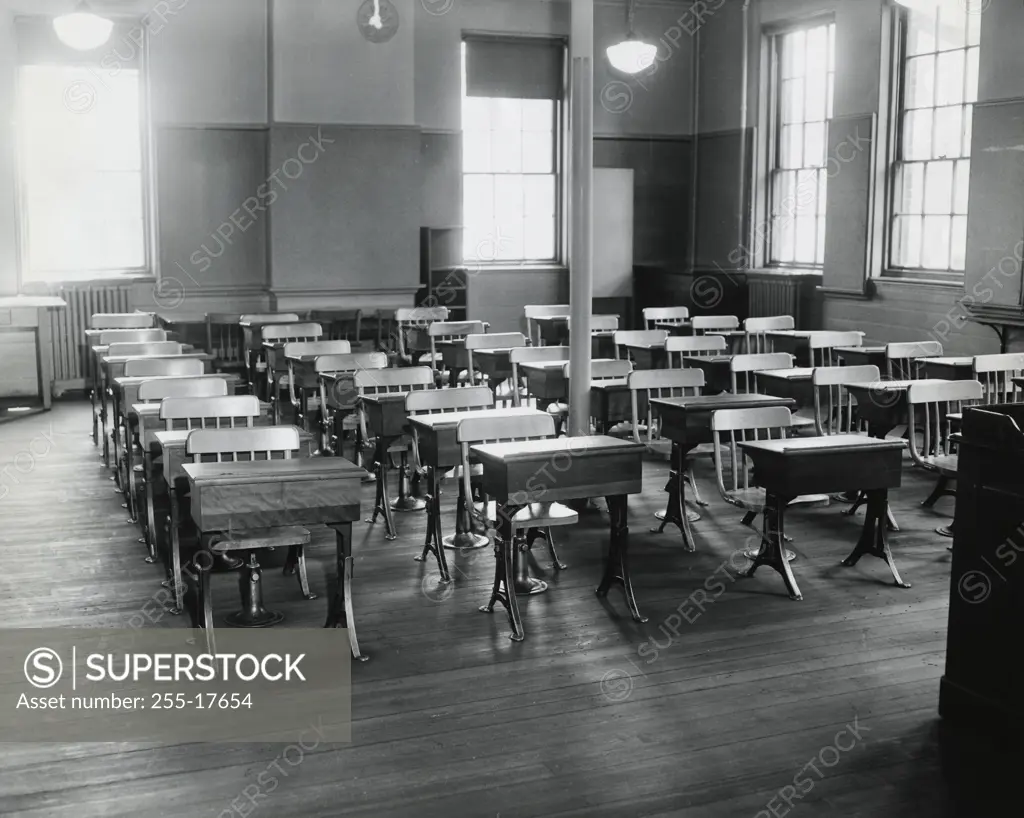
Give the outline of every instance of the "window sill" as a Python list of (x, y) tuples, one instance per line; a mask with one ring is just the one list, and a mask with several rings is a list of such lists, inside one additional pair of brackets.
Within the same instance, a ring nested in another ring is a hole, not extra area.
[(557, 262), (525, 264), (512, 262), (502, 264), (490, 262), (481, 264), (467, 262), (462, 266), (471, 274), (507, 273), (512, 272), (535, 273), (568, 272), (568, 266)]
[(157, 280), (156, 276), (148, 271), (135, 271), (120, 273), (108, 272), (75, 276), (56, 275), (46, 278), (22, 279), (21, 284), (22, 288), (29, 288), (45, 286), (78, 285), (88, 285), (150, 283)]
[(963, 289), (965, 282), (963, 274), (944, 274), (940, 272), (931, 273), (927, 271), (885, 271), (882, 276), (872, 279), (879, 284), (890, 284), (954, 288)]

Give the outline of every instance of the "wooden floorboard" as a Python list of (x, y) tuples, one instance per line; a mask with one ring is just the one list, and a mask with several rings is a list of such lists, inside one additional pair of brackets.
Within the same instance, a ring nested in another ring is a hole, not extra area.
[[(398, 515), (399, 540), (386, 542), (382, 525), (355, 525), (356, 605), (360, 642), (372, 660), (352, 665), (353, 742), (310, 748), (295, 767), (282, 762), (283, 745), (0, 744), (0, 815), (13, 818), (189, 818), (346, 816), (372, 818), (574, 816), (582, 818), (765, 816), (1019, 816), (1014, 787), (1020, 760), (948, 729), (937, 717), (938, 681), (943, 669), (949, 573), (948, 542), (932, 532), (953, 512), (951, 499), (929, 512), (918, 507), (933, 482), (908, 464), (892, 505), (903, 530), (892, 536), (893, 551), (910, 589), (895, 589), (882, 562), (866, 557), (852, 570), (838, 566), (856, 541), (862, 516), (844, 517), (837, 507), (794, 511), (787, 521), (804, 601), (789, 601), (778, 576), (765, 568), (753, 579), (737, 579), (732, 555), (756, 541), (733, 509), (718, 500), (709, 463), (697, 465), (697, 479), (710, 505), (694, 528), (699, 553), (683, 554), (677, 533), (650, 534), (653, 513), (664, 506), (665, 463), (651, 460), (645, 467), (645, 491), (629, 503), (634, 584), (647, 624), (632, 622), (616, 590), (604, 604), (594, 596), (606, 541), (606, 516), (598, 508), (582, 515), (580, 525), (557, 531), (566, 572), (554, 573), (541, 543), (535, 556), (552, 589), (523, 603), (527, 642), (511, 643), (505, 615), (478, 613), (488, 594), (494, 565), (490, 548), (449, 556), (457, 579), (454, 592), (439, 594), (434, 563), (416, 563), (425, 528), (422, 514)], [(0, 425), (0, 619), (9, 627), (186, 627), (186, 621), (160, 612), (161, 570), (143, 562), (144, 552), (87, 434), (88, 406), (70, 401), (44, 415)], [(333, 574), (333, 540), (327, 531), (317, 531), (307, 553), (315, 601), (301, 600), (295, 581), (269, 566), (264, 573), (267, 603), (288, 616), (282, 627), (320, 627)], [(799, 774), (853, 724), (861, 736), (797, 796), (785, 797)], [(234, 579), (215, 577), (215, 611), (225, 614), (238, 605)], [(451, 527), (454, 486), (445, 496), (446, 526)], [(701, 590), (713, 598), (695, 616)], [(373, 486), (365, 487), (364, 511), (372, 504)]]

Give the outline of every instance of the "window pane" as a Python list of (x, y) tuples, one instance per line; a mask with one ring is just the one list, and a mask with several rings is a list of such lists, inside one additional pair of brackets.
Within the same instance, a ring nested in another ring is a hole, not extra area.
[(781, 144), (781, 167), (787, 169), (800, 167), (803, 159), (803, 125), (790, 125), (782, 127)]
[(922, 266), (927, 269), (945, 270), (949, 268), (950, 248), (950, 216), (925, 216), (923, 230)]
[(464, 132), (462, 136), (463, 146), (463, 172), (468, 173), (485, 173), (491, 171), (491, 136), (490, 131), (473, 130)]
[(963, 102), (963, 92), (965, 61), (964, 50), (950, 51), (937, 55), (936, 80), (936, 105), (947, 105)]
[(829, 45), (829, 55), (828, 68), (829, 72), (834, 73), (836, 69), (836, 49), (835, 28), (835, 24), (830, 24), (828, 27)]
[(495, 219), (494, 196), (494, 182), (492, 176), (467, 175), (464, 179), (464, 221), (467, 226), (492, 223)]
[(796, 213), (798, 217), (817, 215), (818, 181), (816, 171), (804, 170), (797, 173)]
[(535, 131), (522, 133), (522, 145), (523, 149), (522, 168), (525, 173), (542, 173), (547, 174), (552, 173), (554, 155), (553, 136), (552, 132)]
[(968, 17), (968, 28), (967, 39), (968, 45), (972, 45), (976, 46), (980, 44), (981, 23), (982, 15), (979, 13), (971, 13)]
[(502, 222), (497, 223), (496, 242), (496, 259), (500, 261), (511, 261), (525, 258), (524, 251), (524, 226), (522, 220)]
[(966, 45), (967, 37), (967, 18), (971, 15), (966, 12), (966, 2), (952, 4), (939, 12), (938, 38), (938, 50), (943, 50), (961, 48)]
[(782, 41), (782, 78), (789, 78), (804, 75), (805, 33), (802, 31), (797, 31), (783, 36)]
[(524, 131), (554, 131), (554, 118), (555, 102), (547, 100), (522, 100), (522, 126)]
[(970, 160), (961, 160), (956, 162), (955, 177), (954, 208), (954, 213), (964, 214), (968, 214), (969, 190)]
[(935, 33), (936, 21), (934, 15), (912, 11), (907, 13), (907, 53), (911, 56), (933, 52), (935, 48)]
[(497, 131), (521, 131), (523, 119), (522, 114), (522, 100), (514, 99), (490, 99), (492, 116), (491, 129)]
[(514, 131), (496, 130), (491, 132), (491, 170), (496, 173), (522, 173), (522, 132), (518, 130)]
[(904, 105), (908, 108), (921, 108), (933, 105), (935, 89), (935, 56), (930, 54), (908, 60), (906, 66), (906, 81)]
[(532, 260), (546, 260), (553, 259), (556, 255), (554, 222), (551, 217), (533, 219), (527, 218), (525, 222), (525, 234), (526, 238), (524, 250), (525, 258)]
[(526, 219), (546, 218), (553, 222), (556, 208), (556, 191), (555, 178), (551, 176), (529, 176), (523, 178), (524, 208)]
[(514, 175), (499, 175), (494, 178), (495, 219), (502, 226), (514, 222), (521, 222), (524, 214), (524, 198), (523, 177)]
[(967, 226), (967, 218), (964, 216), (955, 216), (952, 221), (950, 268), (954, 270), (964, 270), (966, 266)]
[(893, 240), (893, 264), (898, 267), (920, 267), (921, 229), (922, 218), (918, 216), (899, 216), (894, 219)]
[(897, 189), (902, 193), (897, 201), (897, 212), (904, 214), (923, 214), (924, 190), (924, 165), (919, 163), (910, 163), (899, 167), (897, 175)]
[(906, 112), (904, 122), (903, 149), (903, 158), (907, 160), (924, 159), (932, 158), (932, 128), (933, 114), (931, 109), (918, 110)]
[(809, 74), (806, 81), (806, 96), (805, 121), (823, 121), (826, 117), (828, 72), (822, 71), (815, 74)]
[(803, 166), (808, 167), (824, 167), (826, 160), (826, 147), (825, 143), (826, 129), (825, 122), (812, 123), (805, 126), (804, 145), (804, 159)]
[(491, 129), (491, 111), (490, 100), (484, 98), (470, 97), (464, 97), (462, 106), (463, 124), (463, 130), (481, 130), (486, 131)]
[(825, 254), (825, 234), (826, 220), (824, 216), (817, 218), (817, 236), (816, 263), (823, 263)]
[(934, 214), (950, 214), (952, 210), (953, 162), (942, 161), (928, 163), (925, 174), (924, 212)]
[(800, 263), (815, 263), (817, 243), (815, 232), (816, 217), (797, 217), (796, 222), (796, 245), (795, 262)]
[(962, 120), (963, 106), (956, 106), (936, 109), (934, 114), (935, 132), (934, 156), (938, 158), (944, 157), (953, 158), (960, 156), (963, 148), (964, 138)]
[(773, 219), (773, 240), (772, 244), (774, 259), (772, 260), (783, 263), (789, 263), (795, 261), (795, 220), (792, 216), (784, 216)]
[(817, 171), (818, 183), (818, 214), (823, 217), (826, 214), (827, 204), (827, 173), (823, 170)]
[(969, 157), (971, 154), (971, 150), (973, 131), (973, 106), (966, 106), (964, 113), (964, 144), (962, 152), (962, 156)]
[(966, 66), (965, 93), (967, 102), (975, 102), (977, 98), (979, 67), (980, 49), (976, 48), (972, 48), (967, 51)]
[(782, 108), (782, 118), (784, 123), (801, 122), (804, 118), (804, 101), (803, 94), (804, 83), (803, 79), (792, 79), (783, 83), (781, 92)]
[(775, 177), (775, 188), (773, 192), (773, 213), (783, 218), (790, 218), (796, 211), (797, 203), (796, 172), (779, 171)]

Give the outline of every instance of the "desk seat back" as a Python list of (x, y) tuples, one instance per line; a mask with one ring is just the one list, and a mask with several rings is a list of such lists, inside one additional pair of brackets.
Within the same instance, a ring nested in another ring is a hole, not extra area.
[(730, 363), (733, 393), (751, 393), (757, 391), (757, 385), (756, 372), (777, 369), (787, 369), (793, 367), (793, 356), (788, 353), (766, 353), (762, 354), (747, 354), (734, 356)]
[(382, 352), (367, 353), (327, 354), (317, 358), (314, 363), (314, 368), (317, 373), (327, 373), (331, 374), (344, 373), (352, 373), (367, 370), (378, 370), (388, 368), (388, 359), (386, 354)]
[(1016, 402), (1019, 398), (1017, 388), (1012, 379), (1024, 375), (1024, 353), (1005, 353), (977, 356), (973, 360), (973, 369), (976, 379), (982, 382), (986, 403), (999, 403)]
[(205, 371), (205, 364), (203, 360), (196, 358), (142, 358), (125, 361), (124, 373), (126, 377), (143, 377), (150, 376), (155, 377), (178, 376), (182, 377), (203, 375)]
[(675, 368), (682, 368), (685, 363), (682, 358), (686, 356), (709, 357), (726, 354), (727, 346), (726, 340), (723, 336), (710, 334), (699, 336), (677, 336), (669, 337), (666, 341), (666, 350), (669, 366)]
[[(590, 330), (592, 335), (602, 333), (604, 334), (617, 332), (619, 327), (619, 316), (615, 315), (592, 315), (590, 322)], [(571, 318), (567, 323), (571, 331)]]
[(863, 332), (816, 332), (808, 338), (808, 344), (812, 366), (816, 367), (837, 366), (837, 357), (833, 350), (838, 347), (843, 348), (863, 346)]
[(434, 381), (433, 371), (428, 367), (422, 366), (372, 370), (362, 370), (354, 372), (354, 384), (359, 395), (377, 395), (391, 393), (406, 392), (433, 387)]
[(695, 335), (712, 333), (716, 331), (733, 331), (739, 329), (739, 320), (737, 316), (731, 315), (709, 315), (705, 316), (696, 316), (691, 321), (692, 328)]
[(466, 497), (472, 497), (470, 448), (473, 444), (521, 441), (555, 437), (555, 422), (552, 416), (544, 414), (515, 417), (473, 418), (461, 420), (457, 430), (457, 439), (460, 444), (463, 486)]
[(532, 346), (510, 350), (510, 360), (512, 368), (513, 396), (513, 406), (522, 406), (522, 397), (520, 387), (520, 380), (519, 365), (523, 363), (532, 363), (568, 361), (570, 356), (570, 348), (566, 346)]
[(510, 349), (526, 347), (527, 342), (526, 336), (519, 332), (497, 333), (486, 333), (471, 334), (465, 335), (465, 345), (467, 350), (492, 349)]
[(265, 313), (261, 314), (241, 314), (238, 319), (240, 323), (257, 324), (296, 323), (300, 321), (300, 317), (295, 313)]
[(347, 340), (327, 340), (325, 341), (295, 341), (286, 343), (283, 348), (284, 355), (338, 355), (351, 354), (351, 342)]
[[(964, 407), (981, 402), (983, 395), (983, 387), (980, 381), (926, 381), (910, 385), (907, 393), (908, 411), (908, 439), (912, 459), (921, 466), (925, 458), (951, 454), (950, 437), (953, 430), (949, 414), (963, 412)], [(922, 445), (918, 446), (918, 432), (922, 438)]]
[(646, 329), (656, 329), (655, 323), (657, 322), (679, 326), (685, 324), (689, 317), (689, 311), (688, 307), (682, 306), (674, 307), (648, 307), (643, 309), (642, 314)]
[(819, 435), (856, 433), (860, 424), (855, 421), (854, 412), (855, 400), (845, 387), (849, 384), (878, 383), (881, 378), (879, 367), (872, 365), (860, 365), (858, 366), (831, 366), (814, 368), (812, 376), (816, 430)]
[(189, 434), (186, 444), (186, 452), (196, 463), (207, 461), (224, 462), (271, 459), (290, 459), (300, 446), (299, 431), (294, 427), (264, 427), (223, 429), (196, 429)]
[(409, 415), (466, 411), (491, 408), (495, 403), (494, 395), (490, 388), (485, 386), (472, 386), (454, 389), (433, 389), (410, 392), (406, 399), (406, 410)]
[(315, 341), (321, 338), (323, 334), (322, 326), (317, 323), (277, 323), (263, 327), (261, 333), (264, 341), (282, 343), (304, 341)]
[(524, 315), (526, 323), (527, 335), (532, 343), (540, 346), (542, 342), (539, 327), (537, 327), (535, 332), (535, 324), (534, 319), (541, 317), (568, 315), (570, 312), (570, 304), (548, 304), (546, 305), (524, 305)]
[(252, 395), (233, 395), (227, 396), (184, 397), (165, 397), (161, 403), (160, 417), (165, 423), (165, 428), (169, 431), (179, 428), (191, 429), (196, 428), (234, 428), (238, 426), (253, 427), (256, 418), (260, 417), (261, 409), (259, 399)]
[[(633, 370), (633, 362), (624, 360), (594, 360), (591, 364), (591, 381), (599, 381), (614, 380), (627, 378)], [(570, 376), (571, 363), (567, 362), (563, 367), (563, 375), (568, 380)]]
[(668, 337), (668, 330), (617, 330), (614, 334), (615, 353), (617, 357), (622, 357), (620, 347), (624, 345), (664, 345)]
[(97, 313), (92, 315), (90, 321), (90, 329), (141, 329), (154, 327), (157, 319), (153, 313), (133, 312), (135, 313)]
[[(720, 410), (712, 413), (712, 424), (716, 478), (720, 493), (724, 498), (728, 493), (751, 487), (751, 477), (749, 465), (743, 451), (739, 447), (739, 442), (785, 438), (792, 423), (791, 411), (785, 407), (764, 407), (756, 408)], [(730, 464), (730, 476), (726, 480), (723, 450), (728, 452)]]
[(651, 399), (690, 396), (699, 395), (705, 384), (704, 372), (699, 369), (659, 369), (655, 370), (638, 370), (629, 374), (627, 380), (631, 395), (632, 428), (634, 441), (641, 444), (640, 430), (641, 422), (639, 410), (639, 393), (645, 393), (647, 398), (646, 431), (646, 442), (651, 443), (656, 437), (654, 408), (651, 403)]
[(159, 341), (155, 342), (127, 343), (117, 343), (109, 345), (108, 356), (144, 356), (167, 355), (181, 355), (183, 350), (182, 344), (169, 341)]
[(930, 341), (906, 342), (890, 343), (886, 345), (887, 378), (891, 379), (904, 380), (918, 379), (919, 369), (916, 362), (918, 358), (942, 356), (943, 348), (941, 342)]
[(105, 346), (118, 343), (144, 343), (168, 341), (166, 330), (152, 329), (127, 329), (105, 330), (100, 333), (97, 344)]
[(779, 315), (747, 318), (742, 325), (745, 333), (745, 350), (747, 354), (769, 353), (774, 351), (773, 339), (767, 334), (772, 331), (783, 331), (795, 329), (795, 319), (789, 315)]
[(223, 378), (209, 377), (185, 378), (162, 378), (141, 383), (138, 390), (138, 401), (142, 403), (161, 401), (167, 398), (201, 398), (226, 396), (228, 392), (227, 382)]

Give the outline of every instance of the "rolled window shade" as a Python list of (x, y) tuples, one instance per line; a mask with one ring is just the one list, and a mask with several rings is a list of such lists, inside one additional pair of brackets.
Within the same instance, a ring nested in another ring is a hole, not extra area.
[(114, 20), (114, 26), (109, 40), (102, 46), (92, 51), (77, 51), (61, 42), (53, 28), (52, 18), (43, 16), (15, 17), (15, 32), (19, 65), (53, 65), (92, 66), (100, 70), (140, 69), (141, 65), (144, 36), (143, 26), (139, 19), (121, 18)]
[(560, 40), (540, 39), (466, 38), (466, 61), (467, 95), (471, 97), (560, 100), (563, 96), (563, 63), (564, 45)]

